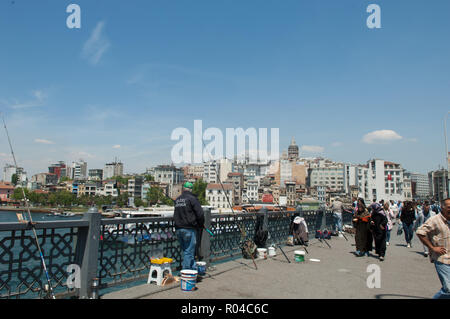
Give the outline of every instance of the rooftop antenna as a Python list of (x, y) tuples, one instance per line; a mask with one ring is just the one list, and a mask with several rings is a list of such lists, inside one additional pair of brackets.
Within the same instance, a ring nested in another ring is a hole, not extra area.
[[(29, 220), (28, 224), (31, 226), (35, 240), (36, 246), (38, 250), (40, 257), (43, 269), (45, 273), (48, 284), (48, 288), (51, 295), (52, 299), (56, 299), (53, 290), (50, 279), (45, 262), (45, 261), (39, 242), (35, 227), (36, 223), (33, 222), (30, 210), (29, 203), (27, 198), (23, 187), (21, 187), (22, 193), (27, 211)], [(18, 167), (17, 163), (11, 142), (5, 121), (3, 114), (0, 112), (9, 144), (14, 163), (16, 171)]]

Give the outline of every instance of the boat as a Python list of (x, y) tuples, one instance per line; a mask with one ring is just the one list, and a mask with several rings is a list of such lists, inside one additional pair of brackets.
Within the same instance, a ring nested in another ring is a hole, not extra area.
[(60, 217), (71, 217), (75, 216), (75, 213), (71, 212), (64, 212), (60, 213), (56, 213), (53, 215)]

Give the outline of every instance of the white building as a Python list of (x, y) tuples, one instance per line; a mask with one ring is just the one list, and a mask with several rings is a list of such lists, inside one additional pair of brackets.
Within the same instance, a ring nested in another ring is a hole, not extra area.
[[(228, 199), (232, 206), (234, 205), (233, 198), (233, 188), (232, 184), (227, 183), (223, 183), (223, 189), (221, 184), (208, 184), (206, 190), (205, 199), (208, 201), (209, 205), (215, 208), (231, 208), (229, 207)], [(225, 196), (224, 189), (226, 193)]]
[(309, 183), (309, 187), (324, 186), (328, 188), (332, 192), (345, 192), (344, 181), (345, 173), (344, 175), (345, 169), (343, 164), (335, 164), (337, 165), (330, 166), (316, 167), (308, 169)]
[(73, 162), (70, 167), (70, 174), (72, 175), (68, 176), (73, 180), (86, 180), (88, 176), (87, 164), (85, 161), (81, 160), (77, 162)]
[(4, 168), (3, 169), (3, 181), (6, 182), (11, 183), (13, 175), (16, 174), (17, 178), (17, 184), (27, 185), (26, 184), (27, 180), (27, 174), (24, 170), (23, 168), (19, 167), (17, 168), (13, 165), (6, 164)]
[(411, 201), (413, 198), (412, 190), (411, 175), (409, 172), (404, 171), (403, 186), (403, 190), (404, 200), (407, 201)]
[(136, 177), (128, 180), (127, 191), (130, 197), (141, 197), (142, 195), (143, 177), (141, 176), (134, 176)]
[(155, 181), (163, 184), (172, 185), (182, 183), (184, 178), (183, 169), (175, 167), (174, 165), (160, 165), (154, 168), (154, 175)]
[(368, 161), (367, 166), (360, 166), (358, 169), (358, 183), (359, 193), (362, 194), (364, 199), (370, 202), (374, 199), (378, 201), (384, 199), (385, 201), (392, 200), (397, 201), (399, 200), (404, 201), (404, 182), (403, 169), (400, 164), (377, 159)]
[(259, 184), (258, 180), (254, 179), (255, 180), (248, 180), (246, 184), (246, 188), (243, 189), (242, 200), (243, 203), (253, 203), (257, 201), (258, 201), (258, 192)]
[(427, 175), (418, 173), (411, 173), (410, 175), (411, 179), (413, 198), (417, 200), (425, 200), (430, 198), (431, 191), (430, 188), (429, 179)]
[(12, 181), (12, 177), (15, 173), (16, 175), (16, 167), (12, 165), (6, 164), (6, 165), (3, 169), (3, 181), (6, 182), (11, 183)]
[(203, 177), (204, 169), (204, 165), (202, 164), (196, 164), (194, 165), (188, 165), (187, 168), (187, 175), (192, 177), (196, 176), (197, 177)]
[(221, 164), (216, 161), (212, 161), (204, 163), (203, 168), (204, 166), (203, 176), (203, 180), (208, 183), (215, 184), (219, 183), (218, 182), (218, 177), (217, 173), (218, 173), (220, 169), (220, 165)]
[(110, 178), (114, 176), (123, 176), (123, 163), (117, 161), (117, 160), (113, 162), (105, 164), (105, 166), (103, 170), (103, 180), (109, 179)]
[(108, 181), (103, 184), (103, 187), (99, 188), (97, 188), (97, 195), (103, 196), (107, 196), (118, 197), (118, 192), (117, 185), (115, 181)]
[(228, 174), (232, 172), (233, 170), (233, 164), (231, 160), (224, 158), (220, 160), (219, 165), (219, 177), (221, 182), (223, 182), (228, 178)]

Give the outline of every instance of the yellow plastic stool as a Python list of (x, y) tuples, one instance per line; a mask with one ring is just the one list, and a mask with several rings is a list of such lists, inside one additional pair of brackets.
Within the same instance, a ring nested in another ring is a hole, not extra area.
[[(155, 281), (158, 286), (161, 286), (162, 281), (164, 278), (164, 272), (168, 271), (170, 275), (172, 275), (171, 266), (172, 261), (173, 263), (173, 259), (169, 258), (161, 258), (159, 259), (151, 259), (151, 266), (148, 277), (147, 284), (151, 284), (150, 283)], [(153, 275), (156, 271), (156, 275), (154, 277)]]

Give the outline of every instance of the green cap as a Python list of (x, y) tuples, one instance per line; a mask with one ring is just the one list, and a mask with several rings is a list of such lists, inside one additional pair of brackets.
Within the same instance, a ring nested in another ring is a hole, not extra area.
[(193, 188), (193, 184), (190, 182), (184, 182), (186, 183), (182, 186), (185, 188), (192, 189)]

